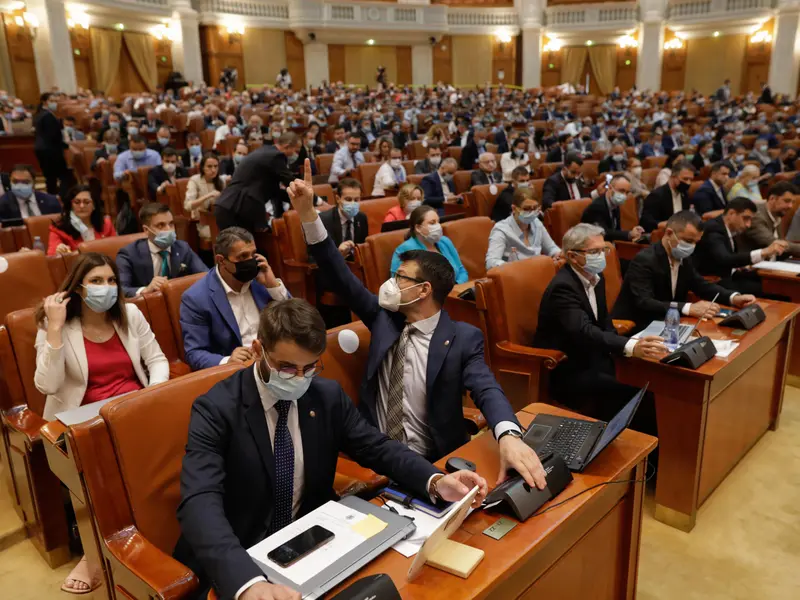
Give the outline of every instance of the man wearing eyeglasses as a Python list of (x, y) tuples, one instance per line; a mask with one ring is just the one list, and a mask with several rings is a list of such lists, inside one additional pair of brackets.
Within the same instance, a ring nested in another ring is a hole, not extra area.
[[(553, 278), (543, 295), (539, 310), (539, 320), (532, 346), (563, 351), (569, 358), (557, 366), (550, 378), (550, 393), (554, 399), (585, 415), (608, 421), (636, 394), (636, 388), (617, 382), (613, 356), (648, 358), (658, 358), (667, 352), (661, 337), (651, 336), (636, 340), (619, 335), (615, 330), (606, 302), (604, 271), (609, 248), (604, 240), (604, 230), (596, 225), (582, 223), (571, 228), (563, 237), (562, 251), (568, 263)], [(632, 426), (640, 431), (656, 434), (654, 407), (651, 397), (642, 403)]]
[(485, 417), (498, 442), (500, 458), (499, 482), (505, 480), (509, 469), (514, 469), (532, 486), (545, 487), (545, 473), (534, 451), (521, 440), (521, 428), (508, 401), (484, 359), (483, 334), (473, 326), (452, 320), (442, 306), (454, 286), (455, 274), (452, 266), (442, 254), (425, 250), (407, 251), (400, 256), (401, 262), (394, 275), (382, 285), (378, 296), (373, 294), (354, 276), (314, 210), (310, 164), (306, 160), (304, 180), (294, 180), (287, 191), (301, 219), (309, 251), (320, 268), (328, 274), (333, 289), (370, 330), (372, 337), (366, 373), (360, 389), (359, 408), (366, 419), (392, 438), (404, 442), (413, 450), (431, 460), (435, 460), (457, 449), (470, 439), (462, 416), (462, 399), (465, 389), (470, 391), (472, 399)]
[(326, 346), (326, 327), (319, 312), (303, 299), (291, 299), (270, 303), (260, 314), (257, 338), (251, 343), (256, 364), (244, 368), (217, 384), (193, 403), (181, 477), (181, 500), (177, 512), (182, 534), (174, 550), (175, 558), (195, 572), (201, 583), (193, 598), (206, 598), (210, 586), (220, 598), (240, 600), (300, 600), (300, 593), (285, 586), (269, 582), (246, 550), (332, 499), (336, 501), (333, 486), (340, 451), (360, 464), (386, 476), (423, 498), (458, 501), (477, 485), (476, 505), (486, 496), (487, 482), (475, 472), (461, 471), (444, 475), (424, 458), (367, 423), (336, 381), (316, 377), (323, 369), (321, 358)]

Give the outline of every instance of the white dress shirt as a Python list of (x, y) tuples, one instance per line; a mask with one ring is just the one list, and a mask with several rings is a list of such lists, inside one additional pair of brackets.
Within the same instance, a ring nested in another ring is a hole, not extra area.
[[(762, 250), (760, 249), (750, 251), (750, 258), (751, 264), (762, 262)], [(731, 249), (734, 253), (736, 250), (735, 241), (732, 233), (725, 224), (726, 231), (730, 244)], [(731, 275), (738, 269), (735, 268), (731, 269)]]
[[(259, 311), (251, 290), (251, 282), (245, 283), (240, 292), (234, 291), (221, 276), (218, 266), (215, 270), (226, 294), (239, 329), (243, 347), (249, 347), (257, 336), (259, 317)], [(280, 284), (278, 287), (266, 288), (272, 300), (284, 300), (290, 298), (282, 281), (278, 280)], [(230, 356), (221, 359), (220, 364), (227, 364)]]
[[(595, 289), (600, 280), (598, 276), (595, 276), (593, 281), (589, 280), (580, 272), (571, 265), (569, 266), (578, 277), (582, 284), (595, 318), (596, 321), (598, 318), (598, 310)], [(632, 356), (634, 348), (639, 340), (631, 338), (626, 343), (623, 350), (624, 356), (628, 357)]]
[(24, 199), (15, 194), (14, 195), (16, 198), (22, 219), (33, 216), (41, 216), (41, 212), (35, 197), (35, 192), (32, 192), (28, 199)]
[[(151, 256), (154, 276), (160, 276), (163, 260), (160, 254), (164, 250), (155, 245), (151, 240), (148, 240), (148, 246)], [(136, 296), (141, 295), (147, 286), (143, 286), (137, 289)], [(170, 265), (171, 263), (171, 246), (165, 250), (168, 252), (170, 259)]]
[[(299, 422), (297, 403), (292, 401), (287, 417), (287, 426), (291, 437), (294, 455), (292, 510), (292, 518), (295, 518), (299, 509), (304, 488), (304, 459), (301, 432)], [(274, 454), (275, 433), (278, 417), (278, 413), (275, 405), (278, 400), (267, 388), (262, 381), (259, 373), (258, 362), (253, 366), (256, 384), (265, 413), (270, 439)], [(246, 582), (236, 593), (234, 597), (237, 600), (250, 587), (256, 583), (267, 581), (265, 577), (259, 576)]]
[(671, 189), (673, 209), (673, 214), (679, 212), (683, 210), (683, 201), (682, 197), (680, 193), (677, 189)]
[[(404, 423), (407, 445), (413, 450), (427, 457), (433, 449), (432, 439), (427, 421), (427, 384), (426, 380), (429, 345), (440, 318), (440, 312), (431, 317), (411, 324), (412, 331), (409, 336), (406, 348), (406, 361), (403, 380), (403, 403)], [(378, 424), (381, 431), (386, 432), (385, 413), (389, 389), (389, 378), (394, 348), (391, 347), (381, 365), (379, 375)], [(313, 245), (324, 241), (329, 235), (318, 217), (314, 222), (302, 224), (307, 244)], [(521, 432), (519, 427), (511, 421), (502, 421), (495, 426), (494, 431), (496, 440), (506, 431), (511, 430)]]

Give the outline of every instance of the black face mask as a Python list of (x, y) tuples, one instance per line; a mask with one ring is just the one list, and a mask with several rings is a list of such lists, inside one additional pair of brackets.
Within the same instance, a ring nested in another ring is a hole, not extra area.
[(254, 256), (253, 258), (237, 262), (230, 261), (235, 267), (235, 271), (233, 274), (234, 278), (243, 283), (246, 283), (256, 278), (259, 272), (259, 266), (256, 258)]
[(591, 141), (591, 137), (589, 136), (583, 136), (581, 139), (585, 142), (587, 142)]
[(682, 194), (687, 194), (690, 188), (690, 184), (685, 182), (679, 182), (677, 188), (677, 190)]

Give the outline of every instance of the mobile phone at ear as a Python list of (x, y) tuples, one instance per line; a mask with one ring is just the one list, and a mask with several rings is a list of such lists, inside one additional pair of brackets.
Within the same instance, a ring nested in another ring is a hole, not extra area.
[(606, 183), (606, 184), (610, 184), (610, 183), (613, 178), (613, 177), (610, 173), (606, 173), (605, 177)]
[(268, 559), (274, 562), (283, 568), (287, 568), (308, 554), (329, 542), (334, 538), (334, 534), (321, 526), (315, 525), (268, 553)]

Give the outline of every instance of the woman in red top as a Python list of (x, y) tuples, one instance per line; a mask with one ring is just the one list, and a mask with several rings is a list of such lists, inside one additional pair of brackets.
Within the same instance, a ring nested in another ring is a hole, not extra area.
[[(169, 377), (169, 365), (146, 319), (135, 305), (125, 303), (116, 266), (110, 257), (96, 253), (81, 254), (57, 293), (47, 297), (37, 309), (36, 364), (34, 383), (37, 389), (46, 395), (43, 417), (51, 421), (58, 413), (76, 408), (82, 405), (108, 399), (166, 381)], [(99, 585), (98, 571), (87, 563), (84, 557), (67, 578), (62, 587), (65, 592), (82, 594)]]
[(411, 212), (422, 204), (424, 200), (424, 193), (422, 189), (419, 185), (410, 183), (402, 186), (398, 193), (399, 206), (392, 207), (385, 216), (384, 223), (394, 221), (398, 221), (407, 220)]
[(80, 243), (117, 235), (110, 217), (104, 216), (101, 209), (91, 196), (89, 186), (79, 185), (72, 188), (63, 199), (63, 209), (61, 217), (58, 221), (50, 225), (47, 255), (52, 255), (69, 253), (77, 250)]

